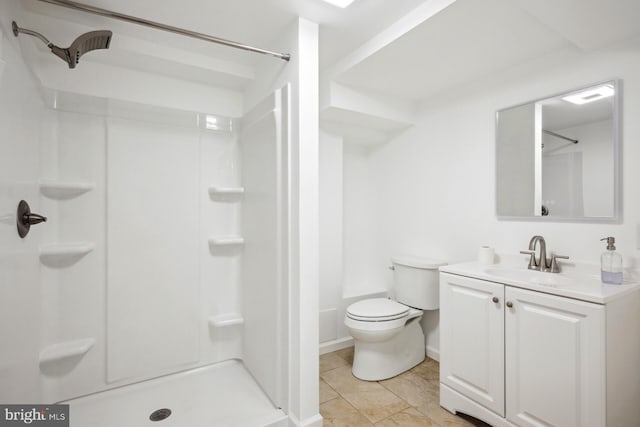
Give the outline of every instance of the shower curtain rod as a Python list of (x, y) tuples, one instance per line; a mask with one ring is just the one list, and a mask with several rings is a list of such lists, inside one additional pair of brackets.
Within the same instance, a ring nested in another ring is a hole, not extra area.
[(270, 55), (286, 61), (290, 60), (290, 53), (282, 53), (266, 50), (224, 39), (205, 34), (163, 24), (156, 22), (88, 5), (67, 0), (38, 0), (38, 1), (65, 7), (106, 17), (117, 19), (128, 22), (186, 36), (231, 47), (262, 54)]
[(579, 140), (570, 138), (560, 134), (547, 130), (543, 129), (542, 131), (545, 133), (556, 137), (562, 139), (569, 141), (575, 144), (579, 144)]

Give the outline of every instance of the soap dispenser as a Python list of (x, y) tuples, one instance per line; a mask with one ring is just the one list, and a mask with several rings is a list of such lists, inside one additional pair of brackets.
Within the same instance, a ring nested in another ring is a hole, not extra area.
[(602, 282), (612, 284), (622, 284), (623, 278), (623, 263), (622, 256), (615, 251), (615, 237), (608, 237), (600, 239), (607, 242), (607, 249), (601, 256), (601, 278)]

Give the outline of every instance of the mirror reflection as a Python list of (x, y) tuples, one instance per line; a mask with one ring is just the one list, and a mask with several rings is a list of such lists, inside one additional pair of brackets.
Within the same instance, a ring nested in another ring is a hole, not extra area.
[(614, 80), (498, 111), (496, 133), (496, 198), (498, 216), (504, 218), (532, 218), (590, 220), (612, 220), (616, 218), (618, 201), (617, 176), (617, 157), (618, 153), (617, 130), (617, 95), (618, 86)]

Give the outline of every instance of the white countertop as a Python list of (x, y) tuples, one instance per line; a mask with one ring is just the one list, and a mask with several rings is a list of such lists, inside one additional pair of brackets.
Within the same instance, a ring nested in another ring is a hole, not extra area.
[(623, 284), (619, 285), (603, 284), (600, 279), (600, 272), (598, 266), (586, 265), (581, 266), (574, 264), (569, 268), (564, 269), (563, 273), (551, 273), (528, 270), (526, 262), (521, 265), (506, 264), (479, 265), (477, 261), (443, 266), (438, 269), (442, 272), (494, 282), (506, 285), (600, 304), (605, 304), (640, 289), (640, 284), (634, 281), (625, 280)]

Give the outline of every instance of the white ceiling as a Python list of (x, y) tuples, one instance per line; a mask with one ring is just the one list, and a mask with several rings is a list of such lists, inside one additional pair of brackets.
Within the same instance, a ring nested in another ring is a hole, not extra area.
[[(480, 82), (485, 78), (557, 51), (599, 49), (623, 40), (640, 36), (640, 0), (356, 0), (349, 8), (341, 9), (319, 0), (135, 0), (80, 0), (87, 4), (271, 50), (277, 50), (272, 42), (298, 15), (318, 23), (320, 30), (320, 82), (330, 95), (321, 100), (321, 118), (325, 128), (352, 138), (378, 143), (411, 125), (413, 112), (420, 103), (459, 87)], [(82, 32), (98, 29), (111, 29), (114, 33), (110, 50), (92, 52), (81, 60), (159, 74), (241, 92), (255, 76), (255, 54), (31, 0), (19, 0), (26, 12), (20, 25), (43, 33), (59, 46), (67, 46)], [(64, 66), (36, 39), (27, 41), (39, 49), (39, 62)], [(406, 112), (407, 120), (382, 113), (384, 105), (393, 105), (395, 110)], [(347, 107), (344, 102), (346, 98), (357, 100)]]
[[(413, 100), (421, 100), (433, 94), (555, 50), (572, 46), (583, 49), (598, 48), (613, 42), (640, 34), (640, 0), (452, 0), (453, 4), (401, 35), (340, 72), (335, 78), (336, 82), (375, 93)], [(299, 15), (320, 24), (321, 71), (338, 62), (403, 18), (427, 3), (435, 4), (443, 0), (357, 0), (347, 9), (336, 8), (320, 0), (184, 0), (178, 1), (140, 0), (82, 0), (87, 4), (268, 49), (271, 41)], [(57, 45), (67, 45), (83, 30), (103, 28), (113, 30), (112, 54), (100, 56), (97, 60), (135, 68), (180, 73), (180, 66), (200, 68), (192, 71), (195, 79), (206, 81), (208, 70), (218, 70), (222, 65), (211, 65), (211, 60), (250, 67), (256, 58), (254, 54), (32, 0), (21, 0), (22, 5), (29, 13), (24, 25), (44, 33)], [(239, 81), (212, 81), (232, 88), (241, 87), (246, 76), (241, 71)]]
[(602, 48), (610, 44), (639, 34), (640, 2), (635, 0), (512, 0), (537, 19), (578, 47), (587, 50)]
[[(495, 72), (509, 68), (560, 49), (599, 47), (640, 33), (640, 0), (569, 0), (563, 1), (515, 0), (457, 0), (455, 3), (384, 48), (337, 76), (336, 82), (365, 90), (412, 100), (420, 100)], [(607, 18), (595, 26), (597, 16)], [(560, 2), (564, 7), (555, 7)]]

